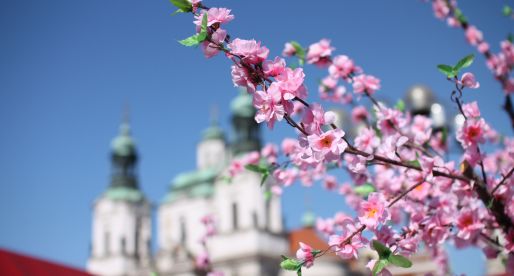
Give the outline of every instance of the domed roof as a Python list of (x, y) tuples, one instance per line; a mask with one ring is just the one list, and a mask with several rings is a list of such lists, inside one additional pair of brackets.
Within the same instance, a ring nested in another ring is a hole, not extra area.
[(224, 140), (225, 138), (223, 130), (216, 124), (214, 124), (212, 125), (203, 131), (202, 140)]
[(135, 143), (130, 134), (130, 127), (128, 123), (121, 123), (120, 128), (119, 135), (112, 140), (111, 145), (112, 150), (114, 154), (121, 156), (128, 156), (136, 154), (136, 148)]
[(255, 108), (253, 107), (252, 100), (253, 100), (251, 95), (246, 92), (245, 90), (241, 90), (240, 94), (234, 99), (232, 100), (231, 105), (231, 110), (234, 115), (244, 117), (253, 117), (255, 114)]
[(144, 198), (142, 192), (137, 189), (128, 187), (121, 186), (119, 187), (111, 187), (105, 192), (104, 196), (109, 199), (114, 200), (136, 202), (142, 201)]
[(312, 227), (315, 225), (316, 217), (314, 213), (310, 211), (308, 211), (304, 213), (301, 220), (302, 222), (302, 226), (305, 227)]

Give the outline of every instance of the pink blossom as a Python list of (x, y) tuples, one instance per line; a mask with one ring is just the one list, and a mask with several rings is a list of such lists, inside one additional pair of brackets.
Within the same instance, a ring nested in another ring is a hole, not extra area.
[(285, 138), (282, 142), (281, 147), (282, 151), (285, 155), (289, 155), (293, 154), (298, 146), (298, 141), (295, 139), (289, 138)]
[(203, 251), (197, 255), (195, 259), (195, 264), (196, 268), (203, 270), (207, 270), (210, 264), (210, 259), (208, 253), (204, 251)]
[(477, 210), (475, 210), (468, 208), (463, 208), (460, 213), (457, 219), (456, 224), (460, 231), (457, 233), (457, 237), (466, 240), (472, 239), (477, 236), (484, 227), (484, 225), (479, 217)]
[(430, 139), (432, 132), (431, 124), (432, 126), (432, 120), (426, 117), (427, 116), (415, 115), (413, 121), (411, 128), (411, 131), (414, 137), (414, 141), (419, 144), (423, 144)]
[(317, 218), (316, 223), (316, 229), (320, 232), (327, 235), (330, 235), (334, 234), (334, 223), (333, 219), (327, 219)]
[(261, 91), (255, 91), (253, 99), (253, 104), (257, 110), (255, 117), (256, 122), (260, 123), (266, 121), (269, 128), (273, 128), (275, 121), (279, 121), (282, 120), (285, 114), (285, 109), (281, 102), (282, 98), (281, 93), (276, 83), (272, 83), (267, 92)]
[(385, 135), (389, 135), (396, 134), (399, 129), (406, 125), (406, 121), (403, 116), (402, 112), (396, 109), (391, 109), (384, 106), (379, 107), (375, 107), (377, 119), (378, 119), (377, 126), (380, 131)]
[(253, 81), (247, 69), (246, 68), (239, 65), (232, 65), (231, 67), (231, 71), (232, 79), (234, 86), (239, 86), (244, 87), (247, 89), (248, 93), (254, 93), (256, 89), (256, 85)]
[(473, 145), (477, 145), (479, 143), (485, 143), (485, 138), (484, 136), (487, 131), (489, 127), (486, 123), (483, 118), (478, 118), (474, 119), (472, 118), (465, 121), (461, 128), (457, 130), (457, 140), (461, 143), (464, 148), (467, 148)]
[(274, 77), (279, 75), (283, 72), (285, 71), (286, 64), (284, 59), (277, 57), (272, 61), (268, 60), (264, 61), (263, 66), (263, 72), (268, 76)]
[(432, 2), (432, 6), (434, 14), (438, 19), (442, 19), (446, 18), (449, 14), (450, 9), (449, 8), (447, 4), (444, 0), (436, 0)]
[(313, 248), (306, 244), (305, 243), (299, 242), (300, 247), (297, 251), (296, 254), (296, 258), (303, 262), (303, 266), (307, 267), (305, 268), (310, 268), (314, 263), (314, 256), (312, 252)]
[(369, 114), (367, 110), (364, 106), (357, 106), (352, 109), (352, 111), (351, 115), (353, 123), (358, 123), (360, 122), (367, 121), (369, 116)]
[(336, 88), (338, 81), (337, 79), (329, 75), (329, 76), (326, 77), (322, 79), (319, 88), (319, 92), (322, 93), (328, 92)]
[(266, 144), (261, 150), (261, 156), (265, 158), (266, 158), (268, 163), (274, 163), (277, 161), (278, 153), (278, 149), (276, 145), (271, 143)]
[(279, 87), (283, 94), (284, 100), (290, 100), (296, 97), (301, 98), (306, 98), (306, 89), (303, 85), (305, 75), (302, 68), (290, 69), (292, 68), (285, 68), (280, 75), (276, 76), (276, 80)]
[(281, 188), (279, 185), (272, 185), (271, 189), (270, 189), (272, 194), (276, 196), (281, 196), (283, 192), (282, 186)]
[(383, 224), (389, 220), (390, 220), (390, 214), (387, 209), (387, 202), (384, 197), (384, 195), (375, 192), (370, 194), (369, 195), (367, 201), (362, 202), (359, 207), (358, 214), (359, 221), (363, 224), (370, 228), (376, 228), (379, 224)]
[(374, 149), (377, 148), (380, 144), (380, 140), (376, 135), (375, 131), (373, 129), (369, 128), (363, 128), (355, 139), (355, 146), (360, 150), (364, 151), (368, 153), (373, 153)]
[(361, 74), (361, 75), (354, 77), (353, 87), (354, 93), (361, 95), (367, 92), (368, 94), (373, 95), (379, 88), (380, 90), (380, 80), (374, 76), (370, 75)]
[(335, 216), (334, 217), (334, 221), (335, 225), (336, 225), (343, 228), (344, 229), (348, 224), (352, 224), (354, 223), (353, 218), (342, 212), (337, 212)]
[(238, 174), (244, 171), (244, 164), (239, 160), (236, 160), (232, 161), (229, 167), (229, 174), (232, 178), (233, 177)]
[(479, 31), (476, 27), (471, 25), (466, 30), (466, 31), (465, 35), (468, 42), (469, 43), (474, 46), (479, 44), (483, 39), (483, 35), (481, 31)]
[(460, 82), (464, 87), (467, 87), (472, 89), (476, 89), (480, 87), (480, 85), (478, 81), (476, 81), (475, 77), (472, 73), (468, 72), (467, 72), (462, 75)]
[(203, 51), (206, 58), (210, 58), (214, 56), (219, 53), (220, 50), (218, 45), (222, 44), (226, 37), (227, 33), (224, 29), (218, 28), (211, 36), (211, 38), (212, 42), (206, 41), (204, 41), (201, 45)]
[(330, 74), (331, 77), (336, 78), (349, 79), (351, 76), (356, 70), (357, 69), (353, 61), (348, 56), (344, 55), (339, 55), (334, 58), (334, 59), (328, 70)]
[(250, 64), (256, 64), (261, 62), (265, 60), (269, 54), (269, 50), (264, 46), (261, 47), (261, 43), (254, 40), (245, 40), (236, 38), (228, 45), (230, 49), (232, 54), (242, 57), (242, 60)]
[(404, 136), (401, 136), (397, 134), (398, 135), (392, 135), (388, 136), (384, 139), (382, 139), (382, 142), (378, 148), (377, 151), (379, 154), (384, 155), (390, 159), (398, 160), (399, 158), (397, 155), (399, 151), (408, 140), (408, 138)]
[[(221, 24), (226, 23), (234, 19), (234, 15), (230, 14), (231, 10), (230, 9), (222, 8), (210, 8), (207, 12), (207, 26), (209, 27), (216, 23), (220, 23)], [(202, 22), (203, 14), (204, 16), (205, 11), (204, 11), (196, 16), (195, 15), (195, 19), (194, 23), (198, 26), (201, 26)]]
[(481, 116), (480, 111), (478, 107), (478, 105), (476, 101), (473, 101), (473, 102), (461, 105), (465, 116), (471, 118), (476, 118)]
[(341, 235), (334, 235), (330, 236), (328, 244), (333, 247), (336, 254), (343, 259), (349, 259), (353, 258), (357, 259), (358, 249), (364, 247), (364, 242), (368, 241), (362, 237), (359, 233), (355, 234), (351, 239), (347, 240), (354, 232), (357, 232), (357, 228), (351, 223), (347, 223), (344, 228)]
[(199, 6), (200, 6), (201, 2), (201, 0), (190, 0), (191, 4), (192, 4), (193, 12), (196, 13)]
[(369, 162), (368, 158), (358, 155), (345, 155), (344, 158), (346, 162), (347, 166), (348, 169), (352, 172), (358, 174), (365, 174), (367, 168), (366, 164), (368, 160)]
[(207, 276), (224, 276), (224, 273), (220, 271), (214, 271), (207, 273)]
[(284, 57), (288, 57), (292, 56), (296, 54), (296, 50), (291, 43), (287, 42), (286, 44), (285, 42), (284, 48), (282, 54)]
[(488, 43), (484, 41), (483, 41), (479, 43), (477, 47), (478, 51), (483, 54), (487, 52), (487, 50), (488, 52), (490, 47)]
[(307, 137), (309, 144), (313, 152), (313, 156), (315, 160), (320, 161), (324, 159), (332, 160), (339, 159), (339, 157), (345, 150), (347, 146), (346, 142), (342, 139), (345, 134), (342, 130), (338, 129), (330, 130), (321, 134), (321, 135), (314, 134)]
[(329, 175), (324, 178), (323, 183), (324, 188), (328, 190), (335, 190), (337, 187), (337, 180), (334, 176), (330, 175)]
[[(393, 276), (393, 274), (386, 268), (384, 268), (377, 274), (374, 276)], [(366, 267), (372, 271), (377, 261), (377, 259), (370, 259), (366, 265)]]
[(318, 42), (319, 43), (315, 43), (309, 46), (308, 51), (306, 57), (307, 63), (312, 64), (314, 64), (321, 67), (325, 66), (329, 64), (329, 59), (332, 52), (332, 51), (336, 49), (330, 46), (330, 40), (325, 39), (323, 39)]
[(440, 210), (440, 211), (433, 215), (427, 218), (421, 222), (425, 225), (424, 231), (422, 232), (423, 236), (422, 237), (424, 242), (429, 246), (433, 246), (444, 243), (449, 235), (449, 227), (452, 221), (449, 215)]
[(307, 109), (302, 119), (302, 123), (303, 123), (308, 132), (317, 134), (321, 133), (321, 127), (326, 124), (325, 119), (325, 112), (320, 104), (316, 103), (312, 103), (314, 104), (311, 104), (309, 109)]
[(409, 197), (417, 200), (421, 200), (425, 199), (428, 195), (430, 191), (430, 183), (426, 182), (423, 182), (423, 183), (419, 185), (413, 190), (409, 193)]
[(298, 171), (295, 169), (276, 169), (273, 173), (274, 178), (280, 183), (286, 187), (292, 185), (294, 181), (295, 181), (298, 174)]

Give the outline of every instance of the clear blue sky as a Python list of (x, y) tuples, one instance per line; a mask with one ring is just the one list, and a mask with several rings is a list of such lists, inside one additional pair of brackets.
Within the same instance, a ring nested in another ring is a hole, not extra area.
[[(195, 145), (207, 124), (211, 104), (219, 105), (222, 124), (228, 130), (229, 102), (236, 94), (230, 78), (229, 62), (221, 56), (207, 61), (198, 49), (181, 47), (176, 41), (193, 34), (194, 28), (189, 15), (169, 16), (174, 9), (168, 1), (102, 0), (79, 1), (67, 0), (0, 0), (0, 197), (0, 246), (83, 267), (87, 259), (90, 237), (92, 201), (108, 186), (110, 165), (108, 157), (110, 139), (116, 135), (124, 103), (130, 104), (132, 129), (142, 157), (139, 169), (142, 189), (152, 201), (158, 202), (167, 190), (171, 178), (178, 173), (195, 167)], [(348, 54), (369, 73), (382, 78), (382, 89), (378, 94), (392, 100), (400, 98), (411, 84), (422, 83), (430, 85), (451, 113), (455, 111), (449, 102), (450, 85), (434, 67), (439, 63), (450, 63), (474, 51), (465, 41), (461, 29), (450, 29), (434, 18), (430, 5), (417, 0), (389, 1), (206, 1), (208, 6), (229, 6), (237, 18), (226, 27), (234, 37), (261, 40), (271, 51), (271, 56), (279, 55), (286, 41), (294, 39), (305, 45), (315, 42), (322, 38), (330, 38), (338, 54)], [(512, 21), (501, 16), (501, 7), (508, 1), (492, 0), (462, 1), (460, 6), (471, 22), (482, 29), (493, 50), (498, 51), (500, 41), (513, 29)], [(317, 215), (328, 216), (345, 204), (343, 200), (318, 188), (311, 190), (295, 187), (286, 191), (283, 202), (288, 227), (296, 227), (308, 201)], [(471, 67), (481, 84), (480, 90), (467, 92), (464, 100), (479, 100), (486, 119), (501, 132), (511, 134), (500, 107), (503, 100), (500, 88), (486, 68), (482, 57)], [(481, 256), (472, 252), (455, 254), (455, 272), (467, 272), (471, 275), (481, 274)], [(326, 73), (307, 66), (308, 84), (313, 100), (317, 98), (316, 82)], [(275, 132), (264, 131), (264, 137), (271, 142), (294, 133), (288, 126), (278, 125)]]

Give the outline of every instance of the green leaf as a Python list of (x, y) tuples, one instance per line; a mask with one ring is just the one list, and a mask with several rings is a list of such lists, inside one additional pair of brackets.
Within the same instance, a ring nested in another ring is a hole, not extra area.
[(311, 252), (313, 256), (315, 256), (321, 253), (323, 251), (321, 250), (312, 250)]
[(192, 10), (192, 5), (189, 1), (185, 0), (170, 0), (171, 3), (176, 7), (184, 12), (191, 12)]
[(198, 38), (198, 34), (193, 35), (185, 39), (178, 41), (181, 44), (185, 46), (192, 47), (190, 46), (195, 46), (199, 44)]
[(457, 8), (456, 10), (455, 8), (455, 13), (454, 11), (455, 16), (459, 22), (459, 23), (463, 24), (467, 24), (467, 20), (466, 18), (463, 14), (461, 10)]
[(178, 9), (172, 13), (171, 16), (174, 16), (179, 13), (184, 13), (184, 11), (180, 9)]
[(512, 8), (510, 6), (506, 5), (503, 8), (502, 12), (504, 16), (508, 16), (507, 17), (511, 15), (512, 13)]
[(507, 40), (512, 43), (514, 41), (514, 37), (513, 37), (512, 33), (509, 33), (507, 37)]
[(405, 162), (409, 165), (414, 166), (420, 168), (421, 166), (420, 162), (416, 159), (414, 160), (412, 160)]
[(375, 187), (370, 183), (368, 182), (362, 185), (354, 187), (354, 192), (361, 196), (365, 197), (369, 195), (371, 193), (375, 191)]
[(249, 164), (245, 165), (245, 167), (246, 169), (254, 172), (261, 173), (262, 171), (261, 167), (258, 165), (252, 164)]
[(377, 240), (373, 240), (372, 243), (373, 247), (378, 254), (380, 260), (387, 260), (391, 254), (392, 252), (389, 248), (384, 245)]
[(394, 265), (399, 267), (408, 268), (412, 266), (412, 262), (408, 259), (405, 257), (401, 255), (390, 255), (388, 259), (389, 262)]
[(404, 101), (400, 99), (400, 101), (399, 99), (395, 106), (396, 109), (402, 112), (406, 111), (405, 110), (405, 103)]
[(302, 274), (301, 267), (297, 269), (297, 276), (302, 276)]
[(438, 70), (447, 76), (448, 78), (452, 78), (456, 76), (456, 74), (453, 67), (448, 65), (443, 64), (437, 65)]
[(199, 43), (205, 41), (205, 40), (207, 37), (207, 24), (208, 20), (207, 17), (207, 13), (204, 13), (202, 20), (201, 30), (199, 34), (198, 35), (198, 41)]
[[(294, 259), (291, 259), (286, 257), (280, 264), (281, 268), (285, 270), (287, 270), (294, 271), (299, 269), (300, 267), (301, 269), (301, 263), (298, 261)], [(285, 257), (284, 255), (283, 257)]]
[(460, 60), (459, 61), (453, 68), (453, 69), (455, 73), (458, 73), (458, 71), (464, 68), (468, 67), (473, 63), (474, 59), (474, 55), (472, 54), (465, 57)]
[(265, 182), (266, 180), (269, 176), (269, 172), (264, 172), (266, 173), (263, 173), (261, 180), (260, 186), (262, 186)]
[(443, 127), (442, 130), (442, 140), (444, 144), (446, 144), (448, 136), (448, 129), (447, 127)]
[(378, 260), (375, 264), (372, 270), (372, 272), (373, 276), (377, 275), (379, 273), (387, 266), (388, 262), (388, 260), (384, 259), (382, 260)]
[(304, 63), (305, 57), (305, 51), (303, 47), (297, 42), (295, 41), (291, 41), (290, 43), (294, 48), (296, 53), (295, 54), (299, 59), (299, 64), (301, 67)]

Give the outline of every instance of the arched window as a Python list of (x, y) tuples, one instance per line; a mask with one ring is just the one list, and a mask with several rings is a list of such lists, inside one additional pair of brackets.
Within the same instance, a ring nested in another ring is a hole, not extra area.
[(253, 211), (252, 215), (252, 219), (254, 228), (259, 228), (258, 217), (258, 215), (256, 211)]
[(110, 255), (110, 234), (109, 232), (105, 232), (104, 235), (104, 253), (106, 256)]
[(126, 238), (124, 237), (122, 237), (121, 242), (121, 251), (122, 255), (126, 255), (127, 251), (126, 253)]
[(185, 219), (186, 218), (182, 217), (180, 219), (179, 225), (180, 223), (180, 240), (181, 244), (185, 244), (186, 240), (187, 240), (186, 223)]
[(234, 202), (232, 205), (232, 222), (233, 230), (237, 230), (239, 225), (238, 224), (238, 214), (237, 203)]

